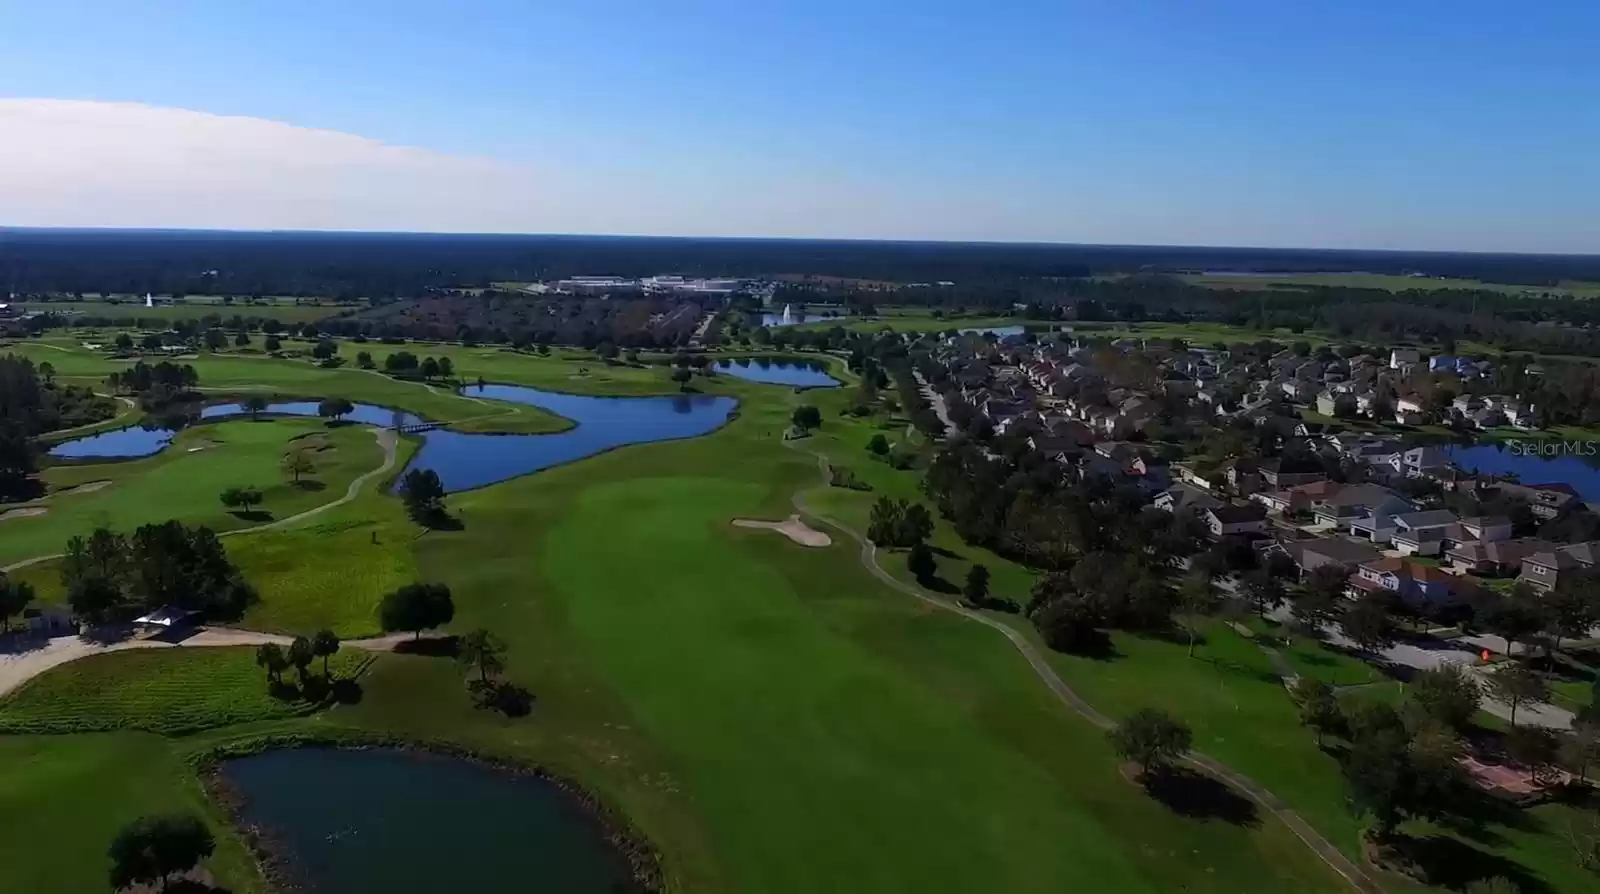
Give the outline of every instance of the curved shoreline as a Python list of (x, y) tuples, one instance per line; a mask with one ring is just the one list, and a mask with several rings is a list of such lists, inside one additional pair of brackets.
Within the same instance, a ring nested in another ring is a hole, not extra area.
[(252, 855), (269, 892), (295, 891), (291, 878), (292, 859), (283, 844), (274, 840), (269, 830), (243, 821), (247, 800), (223, 774), (222, 766), (228, 761), (279, 750), (315, 748), (355, 751), (384, 750), (418, 753), (439, 758), (471, 762), (505, 774), (535, 778), (552, 786), (590, 821), (619, 858), (627, 865), (636, 891), (642, 894), (659, 894), (666, 890), (659, 853), (621, 811), (615, 810), (582, 785), (541, 766), (481, 752), (447, 741), (411, 739), (390, 734), (348, 730), (297, 734), (275, 734), (220, 743), (187, 756), (209, 798), (218, 806)]

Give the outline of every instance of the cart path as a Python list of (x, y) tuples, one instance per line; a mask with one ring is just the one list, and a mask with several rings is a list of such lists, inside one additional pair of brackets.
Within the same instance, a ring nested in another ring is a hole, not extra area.
[[(334, 500), (284, 518), (261, 524), (220, 533), (218, 537), (228, 537), (288, 527), (348, 503), (357, 497), (368, 481), (385, 475), (394, 468), (398, 454), (398, 438), (392, 430), (378, 428), (369, 428), (384, 451), (384, 461), (376, 468), (353, 479), (342, 496)], [(60, 557), (60, 553), (29, 558), (0, 568), (0, 573), (6, 573)]]
[[(860, 560), (867, 570), (887, 586), (937, 608), (954, 613), (999, 632), (1019, 651), (1040, 679), (1063, 704), (1098, 727), (1109, 730), (1116, 723), (1088, 703), (1065, 683), (1035, 646), (1016, 630), (987, 616), (932, 595), (897, 579), (878, 563), (876, 546), (851, 527), (809, 507), (802, 491), (796, 491), (791, 500), (797, 511), (842, 532), (860, 545)], [(1223, 781), (1248, 797), (1281, 821), (1332, 869), (1350, 883), (1353, 888), (1366, 894), (1384, 894), (1379, 884), (1271, 792), (1248, 777), (1201, 753), (1191, 751), (1184, 761)], [(825, 456), (785, 441), (786, 446), (816, 459), (824, 484), (830, 480), (830, 466)]]

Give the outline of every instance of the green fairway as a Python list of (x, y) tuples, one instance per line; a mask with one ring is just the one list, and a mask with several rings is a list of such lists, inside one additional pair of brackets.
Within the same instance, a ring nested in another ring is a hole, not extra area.
[[(55, 493), (34, 505), (45, 510), (43, 515), (0, 520), (0, 565), (60, 552), (69, 538), (101, 526), (127, 532), (140, 525), (175, 518), (225, 531), (284, 518), (341, 497), (353, 479), (380, 466), (384, 454), (371, 430), (358, 426), (328, 427), (319, 419), (277, 419), (253, 422), (245, 420), (198, 426), (183, 431), (163, 452), (144, 460), (53, 467), (43, 477), (52, 488), (80, 485), (78, 490)], [(220, 503), (219, 494), (233, 485), (259, 488), (265, 499), (249, 516), (230, 511)], [(297, 484), (279, 466), (289, 451), (304, 451), (315, 468)]]
[[(256, 665), (254, 647), (228, 647), (135, 649), (92, 656), (53, 669), (0, 700), (0, 734), (108, 732), (119, 730), (138, 730), (176, 735), (227, 725), (300, 715), (316, 710), (331, 694), (316, 689), (314, 698), (297, 691), (298, 679), (293, 670), (283, 675), (288, 688), (282, 695), (271, 692), (263, 670)], [(372, 658), (371, 653), (345, 649), (331, 658), (328, 666), (335, 679), (353, 680)], [(312, 667), (313, 677), (320, 678), (322, 662), (319, 658)]]
[(121, 827), (140, 816), (177, 811), (191, 811), (207, 817), (217, 834), (217, 851), (205, 866), (235, 894), (254, 894), (262, 889), (252, 857), (205, 794), (193, 771), (164, 738), (144, 732), (63, 736), (0, 736), (0, 815), (6, 817), (6, 834), (0, 836), (0, 890), (33, 894), (78, 894), (108, 891), (106, 848)]

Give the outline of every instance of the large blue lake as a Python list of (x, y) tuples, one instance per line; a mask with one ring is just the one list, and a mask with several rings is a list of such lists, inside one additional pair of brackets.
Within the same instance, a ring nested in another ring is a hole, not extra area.
[[(714, 431), (729, 420), (738, 403), (730, 397), (685, 394), (655, 397), (593, 397), (550, 392), (518, 386), (487, 385), (463, 390), (465, 395), (538, 407), (570, 420), (575, 427), (552, 434), (467, 434), (440, 429), (421, 433), (423, 445), (407, 468), (433, 468), (448, 491), (471, 490), (627, 445), (695, 437)], [(136, 427), (65, 442), (50, 452), (53, 456), (88, 458), (144, 456), (158, 452), (172, 439), (172, 431), (149, 432)], [(346, 420), (383, 427), (400, 427), (424, 422), (420, 417), (380, 406), (358, 404)], [(317, 416), (318, 402), (311, 401), (271, 403), (265, 412), (270, 415)], [(211, 420), (246, 414), (240, 404), (220, 404), (204, 408), (200, 417)]]
[(222, 776), (240, 794), (242, 823), (261, 828), (293, 890), (333, 893), (379, 891), (389, 894), (431, 894), (443, 892), (539, 891), (608, 894), (638, 890), (625, 857), (609, 844), (604, 828), (576, 800), (550, 782), (469, 761), (403, 751), (303, 748), (268, 752), (223, 763)]
[[(1583, 457), (1569, 454), (1550, 456), (1538, 455), (1531, 451), (1523, 452), (1505, 444), (1477, 444), (1472, 446), (1452, 445), (1446, 448), (1452, 460), (1463, 469), (1481, 474), (1503, 475), (1511, 472), (1521, 484), (1565, 483), (1570, 485), (1587, 501), (1600, 500), (1600, 469), (1593, 465), (1600, 457)], [(1531, 444), (1536, 443), (1530, 440), (1520, 443)]]
[(799, 360), (774, 360), (766, 358), (737, 358), (718, 361), (715, 366), (717, 372), (750, 381), (805, 388), (826, 388), (837, 387), (841, 383), (827, 372), (827, 364), (822, 362)]

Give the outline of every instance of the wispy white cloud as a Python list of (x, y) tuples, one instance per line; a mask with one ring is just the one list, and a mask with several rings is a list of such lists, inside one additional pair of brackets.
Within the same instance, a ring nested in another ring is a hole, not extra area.
[(575, 232), (788, 235), (871, 235), (894, 232), (896, 218), (908, 209), (866, 185), (833, 179), (821, 184), (799, 176), (765, 184), (706, 175), (675, 179), (668, 164), (627, 174), (574, 167), (550, 168), (388, 144), (356, 135), (267, 120), (137, 104), (43, 99), (0, 99), (0, 226), (60, 226), (395, 230), (447, 232)]

